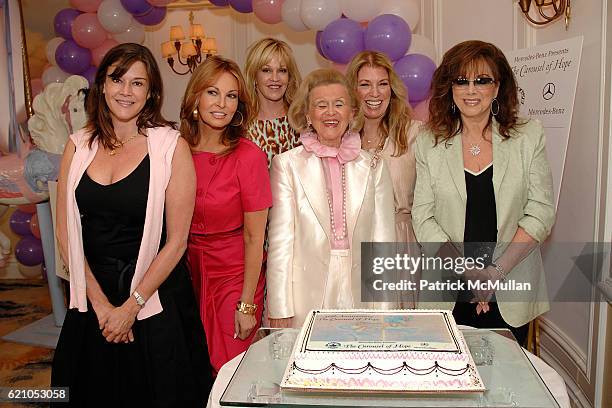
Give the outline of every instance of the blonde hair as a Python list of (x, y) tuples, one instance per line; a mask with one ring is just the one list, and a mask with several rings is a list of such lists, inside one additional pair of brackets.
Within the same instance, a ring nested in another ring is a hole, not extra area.
[[(227, 154), (234, 150), (238, 143), (240, 137), (246, 134), (248, 125), (252, 119), (252, 103), (239, 67), (234, 61), (217, 56), (211, 56), (195, 69), (189, 81), (182, 101), (180, 113), (180, 134), (189, 144), (193, 148), (199, 143), (200, 137), (198, 125), (199, 115), (194, 115), (194, 111), (197, 109), (202, 92), (208, 87), (214, 84), (222, 73), (230, 73), (235, 77), (238, 83), (238, 106), (230, 123), (226, 128), (221, 139), (222, 144), (229, 147), (221, 154)], [(242, 118), (237, 120), (237, 116)]]
[(407, 103), (408, 97), (407, 89), (399, 77), (394, 70), (392, 63), (384, 53), (373, 51), (363, 51), (355, 56), (348, 65), (347, 70), (347, 78), (353, 89), (356, 90), (358, 86), (358, 75), (360, 70), (365, 66), (384, 68), (388, 73), (391, 92), (389, 105), (385, 114), (381, 121), (379, 128), (385, 137), (390, 137), (396, 146), (392, 156), (402, 156), (408, 149), (408, 141), (407, 135), (412, 119), (412, 113), (410, 105)]
[(269, 63), (272, 58), (276, 56), (285, 64), (288, 70), (289, 79), (283, 100), (287, 108), (293, 101), (301, 80), (301, 76), (291, 49), (288, 44), (283, 41), (271, 38), (264, 38), (251, 44), (248, 49), (245, 66), (245, 78), (248, 92), (253, 102), (254, 120), (257, 116), (260, 109), (256, 83), (257, 72), (265, 65)]
[(309, 74), (302, 82), (296, 94), (295, 98), (288, 111), (288, 119), (291, 126), (298, 132), (304, 132), (308, 127), (306, 116), (310, 105), (310, 94), (313, 89), (319, 86), (338, 84), (344, 86), (350, 98), (350, 104), (355, 112), (353, 120), (350, 126), (350, 130), (359, 132), (363, 125), (363, 115), (360, 102), (354, 89), (349, 84), (345, 76), (333, 69), (317, 69)]

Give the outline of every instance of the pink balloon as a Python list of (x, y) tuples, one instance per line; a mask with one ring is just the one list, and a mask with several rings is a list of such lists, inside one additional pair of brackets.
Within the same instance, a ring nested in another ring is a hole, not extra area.
[(96, 12), (102, 0), (70, 0), (70, 4), (75, 8), (79, 10), (87, 13)]
[(430, 99), (429, 98), (427, 99), (422, 101), (417, 104), (413, 107), (413, 116), (414, 118), (424, 122), (428, 122), (429, 118), (429, 103)]
[(32, 81), (30, 82), (32, 91), (32, 96), (34, 97), (42, 92), (44, 88), (44, 85), (41, 78), (35, 78), (30, 80)]
[(344, 64), (333, 62), (332, 62), (330, 67), (335, 70), (343, 74), (343, 75), (346, 74), (348, 64)]
[(75, 19), (71, 30), (74, 41), (79, 45), (85, 48), (91, 49), (99, 47), (107, 37), (107, 33), (98, 20), (96, 13), (85, 13), (80, 15)]
[(159, 7), (162, 7), (167, 5), (174, 1), (175, 0), (147, 0), (151, 5)]
[(285, 0), (253, 0), (252, 5), (254, 14), (261, 20), (266, 23), (271, 24), (276, 24), (282, 22), (282, 5)]
[(110, 49), (118, 45), (118, 42), (113, 39), (106, 39), (100, 46), (96, 48), (91, 50), (92, 56), (92, 64), (97, 67), (98, 67), (101, 62), (103, 58)]

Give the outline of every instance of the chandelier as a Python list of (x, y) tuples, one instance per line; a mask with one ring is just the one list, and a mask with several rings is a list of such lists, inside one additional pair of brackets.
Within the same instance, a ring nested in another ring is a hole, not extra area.
[(533, 0), (519, 0), (519, 5), (527, 20), (536, 25), (546, 25), (564, 16), (566, 30), (568, 29), (571, 13), (570, 0), (534, 0), (535, 6), (537, 13), (535, 18), (530, 15), (530, 8)]
[[(172, 26), (170, 30), (170, 40), (161, 44), (162, 51), (162, 55), (167, 61), (171, 69), (178, 75), (185, 75), (193, 72), (198, 65), (208, 57), (218, 52), (215, 38), (207, 37), (201, 24), (194, 24), (194, 15), (191, 11), (189, 14), (189, 37), (187, 41), (182, 27), (178, 25)], [(180, 72), (175, 69), (175, 53), (177, 58), (178, 63), (186, 68), (185, 72)]]

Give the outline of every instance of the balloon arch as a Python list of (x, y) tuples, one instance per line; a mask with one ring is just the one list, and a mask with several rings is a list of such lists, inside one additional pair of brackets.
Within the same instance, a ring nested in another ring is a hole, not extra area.
[[(342, 71), (353, 56), (362, 50), (374, 50), (386, 53), (391, 59), (398, 74), (408, 89), (411, 104), (419, 119), (426, 119), (428, 91), (435, 66), (436, 50), (430, 39), (412, 32), (420, 20), (420, 0), (414, 0), (208, 0), (216, 7), (230, 7), (241, 13), (252, 13), (264, 23), (271, 24), (283, 23), (293, 31), (317, 30), (313, 40), (320, 55), (331, 62), (331, 66)], [(62, 82), (69, 76), (75, 74), (83, 76), (91, 82), (95, 75), (96, 68), (107, 51), (117, 44), (128, 42), (143, 43), (145, 26), (158, 24), (166, 17), (166, 6), (174, 0), (70, 0), (71, 7), (59, 11), (54, 18), (54, 27), (57, 36), (47, 43), (46, 52), (50, 65), (45, 69), (40, 79), (33, 79), (35, 94), (49, 83)], [(187, 0), (191, 3), (198, 3), (204, 0)]]

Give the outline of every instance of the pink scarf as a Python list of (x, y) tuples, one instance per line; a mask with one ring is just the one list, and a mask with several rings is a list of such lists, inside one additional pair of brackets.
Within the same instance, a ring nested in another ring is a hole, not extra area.
[(332, 157), (337, 158), (340, 163), (344, 164), (354, 160), (359, 156), (361, 148), (361, 139), (359, 134), (354, 132), (348, 131), (344, 134), (341, 140), (341, 144), (338, 148), (324, 145), (320, 142), (315, 132), (311, 131), (307, 131), (300, 134), (300, 141), (307, 152), (310, 152), (321, 158), (326, 157)]

